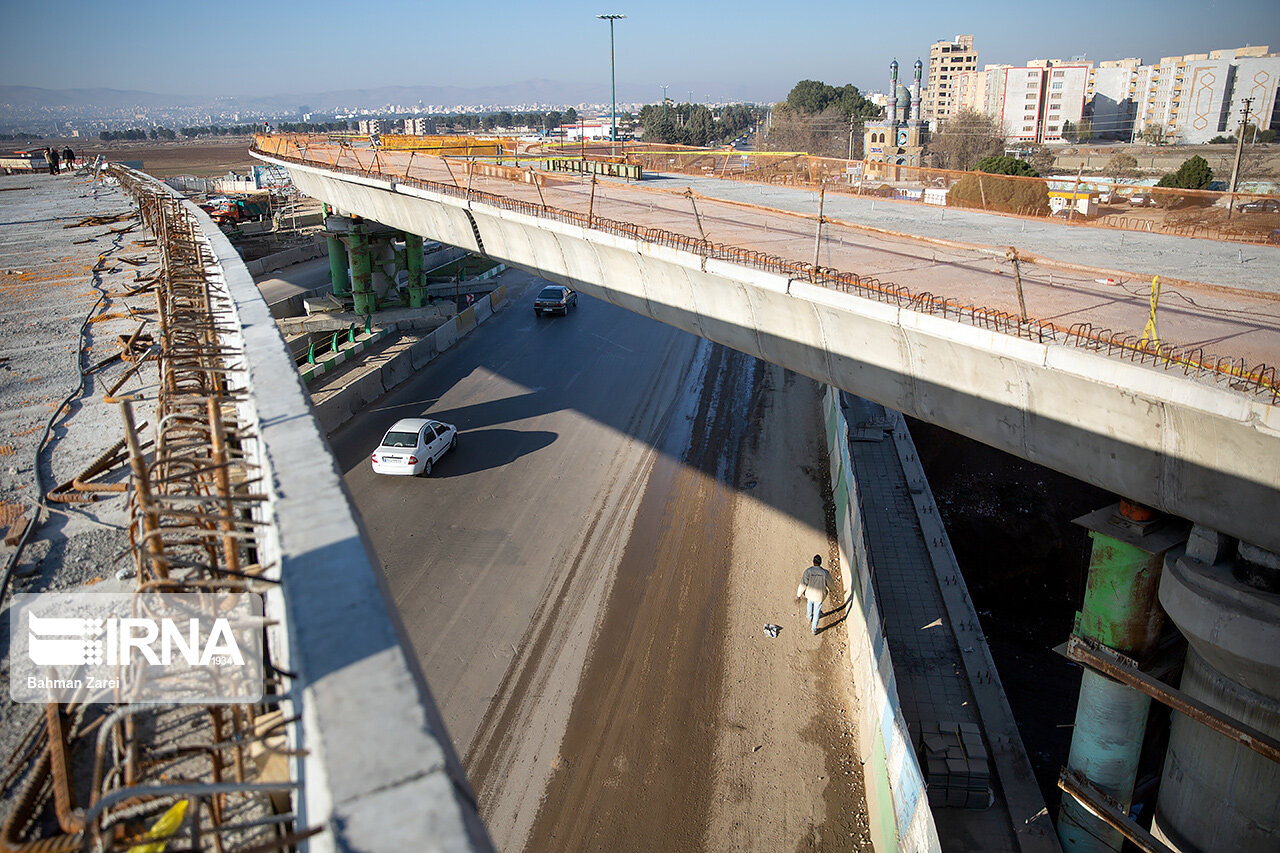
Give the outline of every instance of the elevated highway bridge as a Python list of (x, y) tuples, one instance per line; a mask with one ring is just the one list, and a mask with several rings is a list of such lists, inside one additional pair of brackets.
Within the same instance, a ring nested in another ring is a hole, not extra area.
[[(1003, 252), (918, 244), (826, 222), (815, 240), (815, 218), (613, 182), (549, 180), (531, 169), (418, 157), (413, 152), (364, 150), (261, 138), (254, 155), (287, 168), (300, 189), (338, 210), (483, 254), (841, 388), (1169, 513), (1274, 551), (1279, 550), (1280, 414), (1274, 365), (1280, 358), (1280, 322), (1274, 297), (1222, 288), (1182, 301), (1159, 315), (1160, 344), (1140, 340), (1147, 311), (1145, 293), (1126, 293), (1068, 264), (1018, 268), (1028, 319), (1020, 319), (1017, 290)], [(1167, 251), (1195, 253), (1205, 241), (1168, 239)], [(886, 271), (880, 276), (854, 273), (867, 262)]]
[[(1280, 389), (1274, 367), (1280, 355), (1280, 313), (1274, 284), (1280, 249), (1242, 246), (1148, 233), (1123, 250), (1127, 236), (1070, 226), (1033, 223), (1032, 251), (1007, 243), (1020, 220), (944, 209), (969, 236), (915, 238), (824, 216), (825, 184), (806, 212), (805, 193), (758, 187), (758, 199), (744, 198), (744, 184), (698, 175), (696, 195), (683, 175), (643, 181), (549, 178), (532, 168), (260, 137), (253, 155), (288, 169), (299, 189), (348, 215), (459, 246), (778, 365), (1119, 494), (1121, 505), (1079, 519), (1094, 540), (1084, 602), (1067, 654), (1085, 666), (1056, 830), (1064, 850), (1118, 849), (1121, 835), (1180, 850), (1268, 843), (1280, 822), (1274, 803), (1256, 794), (1280, 784), (1280, 551)], [(1127, 813), (1138, 771), (1151, 696), (1176, 709), (1150, 834), (1137, 836)], [(1179, 690), (1151, 677), (1168, 617), (1189, 643)], [(373, 305), (368, 277), (352, 275), (356, 307)], [(1159, 305), (1159, 276), (1175, 279), (1174, 304)], [(1151, 508), (1193, 524), (1162, 521)]]

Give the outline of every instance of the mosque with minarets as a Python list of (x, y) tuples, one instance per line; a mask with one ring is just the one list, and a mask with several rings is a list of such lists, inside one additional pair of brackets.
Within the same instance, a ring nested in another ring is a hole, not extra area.
[(928, 123), (921, 119), (921, 88), (923, 64), (918, 58), (914, 65), (914, 78), (911, 90), (899, 84), (898, 75), (899, 66), (896, 59), (890, 63), (890, 84), (886, 118), (881, 120), (868, 122), (864, 125), (864, 157), (866, 161), (866, 178), (896, 180), (900, 179), (901, 166), (918, 167), (922, 165), (923, 148), (928, 134)]

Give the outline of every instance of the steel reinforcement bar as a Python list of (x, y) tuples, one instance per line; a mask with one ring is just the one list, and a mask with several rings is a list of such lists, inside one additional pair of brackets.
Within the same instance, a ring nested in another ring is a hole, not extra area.
[(376, 161), (363, 170), (345, 167), (319, 157), (314, 145), (309, 149), (283, 138), (275, 142), (294, 144), (296, 153), (264, 149), (260, 137), (252, 150), (265, 156), (363, 178), (375, 173), (402, 184), (461, 199), (693, 253), (705, 258), (721, 260), (794, 278), (918, 312), (927, 313), (1030, 340), (1079, 347), (1112, 357), (1182, 372), (1187, 377), (1259, 396), (1273, 403), (1280, 401), (1280, 390), (1274, 366), (1260, 364), (1250, 367), (1243, 359), (1205, 353), (1201, 348), (1186, 348), (1142, 340), (1140, 336), (1080, 323), (1064, 329), (1054, 323), (969, 304), (928, 292), (914, 293), (904, 286), (872, 277), (797, 261), (752, 249), (724, 244), (664, 230), (519, 200), (488, 192), (377, 170)]

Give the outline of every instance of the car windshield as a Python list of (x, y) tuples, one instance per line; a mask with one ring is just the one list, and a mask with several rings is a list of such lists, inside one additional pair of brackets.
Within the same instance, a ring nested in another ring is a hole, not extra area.
[(564, 292), (559, 288), (545, 288), (540, 293), (538, 297), (540, 299), (558, 300), (562, 298)]
[(381, 444), (386, 447), (416, 447), (417, 443), (417, 434), (412, 432), (403, 432), (389, 431)]

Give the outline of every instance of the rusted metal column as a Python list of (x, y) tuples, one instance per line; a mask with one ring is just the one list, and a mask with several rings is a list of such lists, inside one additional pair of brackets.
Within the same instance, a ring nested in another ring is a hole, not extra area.
[[(1093, 542), (1084, 601), (1076, 629), (1078, 634), (1147, 664), (1157, 644), (1165, 618), (1157, 598), (1164, 553), (1184, 538), (1186, 533), (1162, 521), (1149, 509), (1123, 500), (1120, 504), (1075, 520), (1088, 529)], [(1130, 804), (1150, 703), (1148, 696), (1098, 673), (1084, 670), (1067, 767), (1120, 804), (1126, 812)], [(1070, 796), (1065, 796), (1059, 813), (1058, 834), (1065, 852), (1120, 851), (1124, 836)]]

